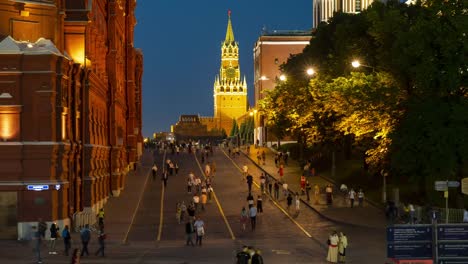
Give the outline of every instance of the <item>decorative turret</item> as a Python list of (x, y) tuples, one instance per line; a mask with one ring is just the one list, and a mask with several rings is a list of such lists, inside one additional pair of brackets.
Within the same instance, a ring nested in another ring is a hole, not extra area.
[(245, 77), (242, 80), (241, 76), (239, 62), (239, 48), (238, 44), (235, 40), (231, 20), (231, 12), (229, 9), (228, 14), (228, 21), (225, 39), (221, 44), (221, 63), (219, 73), (215, 78), (214, 87), (214, 117), (220, 119), (221, 127), (228, 131), (232, 125), (232, 119), (236, 119), (245, 114), (247, 110), (247, 83)]

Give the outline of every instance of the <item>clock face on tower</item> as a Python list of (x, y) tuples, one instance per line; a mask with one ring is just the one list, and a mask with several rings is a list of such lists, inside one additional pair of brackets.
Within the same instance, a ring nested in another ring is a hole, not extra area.
[(235, 74), (236, 72), (234, 68), (230, 68), (226, 69), (226, 74), (227, 78), (231, 79), (234, 78), (235, 78)]

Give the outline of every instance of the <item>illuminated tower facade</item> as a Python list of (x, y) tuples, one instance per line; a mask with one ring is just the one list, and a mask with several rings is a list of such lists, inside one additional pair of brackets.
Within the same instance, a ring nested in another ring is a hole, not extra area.
[(228, 134), (233, 126), (233, 121), (246, 114), (248, 105), (247, 92), (247, 85), (245, 77), (241, 78), (241, 75), (239, 61), (239, 49), (238, 44), (235, 40), (231, 22), (231, 13), (229, 10), (228, 15), (228, 22), (225, 40), (223, 42), (221, 46), (221, 64), (219, 74), (216, 76), (214, 84), (214, 118), (216, 121), (218, 129), (224, 129)]

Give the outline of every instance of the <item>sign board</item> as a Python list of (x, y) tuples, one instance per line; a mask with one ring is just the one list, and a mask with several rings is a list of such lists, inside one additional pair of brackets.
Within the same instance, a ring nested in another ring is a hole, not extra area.
[(460, 186), (460, 182), (456, 181), (448, 181), (447, 184), (447, 186), (451, 188), (455, 188)]
[(439, 260), (437, 264), (464, 264), (468, 263), (468, 258), (463, 258), (461, 259), (453, 259)]
[(417, 243), (387, 244), (387, 258), (404, 259), (432, 259), (432, 242), (427, 243)]
[(397, 226), (387, 227), (387, 242), (394, 242), (425, 241), (432, 241), (432, 226), (421, 226), (413, 225), (411, 226)]
[(38, 191), (49, 190), (49, 186), (47, 185), (27, 185), (27, 190)]
[[(460, 224), (458, 225), (439, 225), (437, 228), (437, 237), (439, 241), (453, 241), (464, 240), (468, 240), (468, 224)], [(468, 248), (467, 251), (468, 253)]]
[(461, 187), (462, 193), (468, 195), (468, 178), (463, 178), (461, 182)]
[(440, 242), (438, 245), (438, 256), (442, 258), (445, 257), (464, 257), (468, 258), (468, 243), (464, 242)]
[(434, 186), (436, 191), (446, 191), (448, 189), (447, 182), (448, 181), (435, 181), (435, 186)]

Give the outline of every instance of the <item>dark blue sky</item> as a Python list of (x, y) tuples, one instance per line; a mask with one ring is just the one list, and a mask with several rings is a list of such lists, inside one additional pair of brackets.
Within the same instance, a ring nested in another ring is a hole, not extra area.
[(170, 124), (175, 124), (181, 114), (199, 114), (203, 116), (213, 116), (213, 83), (220, 66), (220, 46), (225, 37), (227, 22), (227, 10), (232, 10), (232, 20), (235, 39), (239, 42), (241, 74), (247, 76), (249, 100), (253, 104), (253, 47), (264, 26), (269, 30), (310, 30), (312, 23), (312, 0), (202, 0), (198, 1), (164, 0), (138, 0), (136, 14), (138, 22), (135, 29), (135, 47), (143, 49), (144, 58), (143, 93), (143, 133), (145, 137), (151, 136), (153, 132), (170, 131)]

